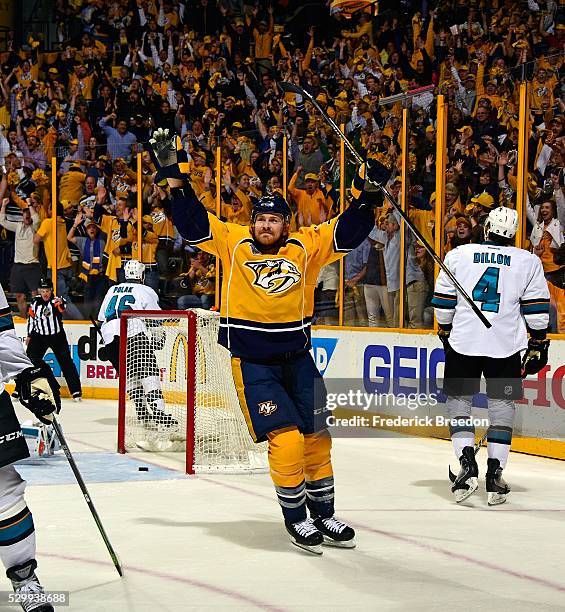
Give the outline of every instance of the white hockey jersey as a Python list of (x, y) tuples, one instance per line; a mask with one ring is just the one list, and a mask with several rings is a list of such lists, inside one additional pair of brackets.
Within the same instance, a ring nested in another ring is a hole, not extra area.
[(22, 342), (16, 335), (10, 307), (9, 306), (2, 287), (0, 285), (0, 393), (4, 392), (4, 383), (10, 381), (19, 373), (25, 369), (34, 366), (26, 354)]
[(527, 347), (527, 327), (536, 330), (546, 329), (549, 324), (549, 293), (540, 258), (520, 248), (499, 246), (491, 243), (460, 245), (446, 255), (444, 262), (492, 325), (490, 329), (486, 328), (463, 297), (458, 294), (452, 282), (444, 271), (440, 271), (436, 283), (432, 304), (439, 324), (454, 324), (449, 339), (450, 346), (458, 353), (471, 356), (486, 356), (496, 358), (508, 357)]
[[(152, 288), (139, 283), (126, 282), (110, 287), (102, 303), (98, 316), (98, 320), (103, 322), (101, 329), (102, 336), (105, 344), (109, 344), (115, 337), (120, 335), (120, 314), (126, 310), (161, 310), (156, 292)], [(128, 326), (128, 338), (147, 331), (146, 326), (142, 319), (134, 318)]]

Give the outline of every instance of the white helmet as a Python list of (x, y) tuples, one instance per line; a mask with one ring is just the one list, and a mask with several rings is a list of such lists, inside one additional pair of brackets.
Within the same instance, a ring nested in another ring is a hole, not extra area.
[(144, 264), (136, 260), (127, 260), (124, 266), (124, 272), (126, 280), (135, 281), (139, 281), (143, 282), (145, 270)]
[(518, 214), (516, 210), (501, 206), (490, 211), (484, 225), (484, 230), (485, 238), (488, 238), (488, 234), (491, 233), (504, 238), (513, 238), (518, 230)]

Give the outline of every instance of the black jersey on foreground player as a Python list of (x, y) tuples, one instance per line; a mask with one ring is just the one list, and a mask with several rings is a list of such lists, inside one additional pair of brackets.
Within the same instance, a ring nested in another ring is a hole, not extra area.
[(320, 268), (339, 259), (363, 242), (374, 226), (374, 215), (363, 194), (365, 171), (374, 181), (385, 182), (389, 172), (377, 162), (362, 166), (352, 189), (354, 200), (344, 213), (326, 223), (289, 233), (291, 209), (279, 193), (261, 198), (253, 209), (250, 227), (225, 223), (205, 210), (186, 179), (186, 154), (180, 148), (180, 141), (170, 138), (167, 130), (157, 130), (151, 142), (159, 169), (158, 177), (167, 177), (171, 187), (173, 220), (179, 232), (189, 243), (217, 256), (221, 261), (224, 273), (222, 294), (219, 342), (231, 352), (233, 378), (250, 433), (256, 442), (268, 440), (270, 470), (287, 529), (295, 545), (321, 555), (321, 543), (353, 548), (354, 530), (334, 517), (334, 484), (331, 457), (331, 437), (322, 423), (314, 421), (315, 409), (324, 410), (325, 397), (315, 397), (315, 384), (322, 388), (321, 377), (310, 354), (310, 327), (314, 301), (313, 294)]
[[(540, 258), (512, 245), (518, 226), (518, 216), (516, 210), (500, 207), (490, 212), (485, 225), (486, 243), (462, 245), (449, 252), (444, 262), (474, 301), (479, 305), (492, 326), (489, 330), (480, 322), (465, 300), (460, 299), (451, 281), (443, 271), (438, 276), (432, 301), (440, 329), (439, 334), (445, 348), (444, 390), (448, 396), (447, 409), (451, 419), (450, 432), (455, 453), (462, 468), (451, 489), (458, 503), (469, 497), (478, 487), (478, 469), (474, 451), (475, 429), (471, 421), (472, 396), (479, 391), (481, 375), (486, 378), (489, 416), (486, 486), (488, 505), (496, 505), (505, 502), (510, 489), (501, 476), (507, 461), (511, 442), (515, 411), (514, 400), (522, 398), (522, 376), (538, 372), (546, 364), (549, 341), (545, 339), (549, 321), (549, 293)], [(525, 349), (523, 366), (519, 354)]]
[(14, 379), (21, 403), (25, 405), (44, 423), (50, 423), (49, 416), (57, 409), (59, 399), (57, 386), (49, 384), (48, 378), (54, 379), (44, 363), (34, 365), (26, 354), (20, 339), (16, 336), (11, 313), (3, 290), (0, 286), (0, 556), (15, 591), (23, 599), (28, 598), (23, 610), (39, 612), (53, 612), (52, 606), (41, 602), (42, 588), (35, 574), (37, 563), (35, 559), (36, 544), (33, 518), (24, 498), (25, 482), (15, 468), (14, 463), (30, 455), (9, 395), (4, 388), (4, 383)]

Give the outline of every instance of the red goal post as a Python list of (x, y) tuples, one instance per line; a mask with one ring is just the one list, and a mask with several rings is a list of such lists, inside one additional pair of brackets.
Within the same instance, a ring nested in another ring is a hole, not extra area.
[(127, 310), (121, 313), (120, 328), (119, 399), (118, 424), (118, 451), (184, 453), (185, 472), (236, 473), (262, 472), (267, 470), (266, 445), (253, 443), (240, 408), (232, 376), (229, 352), (218, 344), (219, 314), (210, 311), (195, 309), (186, 311), (141, 311)]

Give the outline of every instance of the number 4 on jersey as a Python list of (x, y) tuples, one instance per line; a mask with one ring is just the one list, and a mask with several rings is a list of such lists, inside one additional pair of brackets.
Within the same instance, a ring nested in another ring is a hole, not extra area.
[(501, 294), (497, 292), (499, 279), (500, 269), (493, 267), (488, 267), (483, 274), (473, 289), (472, 296), (473, 300), (481, 303), (481, 310), (484, 311), (498, 313), (500, 304)]

